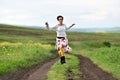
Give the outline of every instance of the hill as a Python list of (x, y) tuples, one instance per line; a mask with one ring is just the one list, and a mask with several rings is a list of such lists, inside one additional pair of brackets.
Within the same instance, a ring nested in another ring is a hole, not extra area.
[(75, 28), (69, 31), (83, 32), (109, 32), (120, 33), (120, 27), (114, 27), (110, 28)]
[[(55, 32), (50, 31), (46, 30), (33, 28), (29, 28), (22, 26), (7, 25), (5, 25), (1, 24), (0, 27), (0, 36), (1, 34), (0, 38), (1, 36), (0, 41), (5, 41), (16, 42), (20, 42), (18, 41), (23, 42), (27, 42), (31, 40), (37, 42), (42, 42), (49, 41), (54, 38), (53, 37), (55, 37)], [(52, 35), (53, 36), (49, 38), (48, 39), (48, 35)]]

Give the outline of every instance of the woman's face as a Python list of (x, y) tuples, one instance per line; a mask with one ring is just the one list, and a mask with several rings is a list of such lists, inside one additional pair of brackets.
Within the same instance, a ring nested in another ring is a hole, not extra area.
[(59, 17), (58, 21), (60, 24), (63, 23), (63, 18), (61, 17)]

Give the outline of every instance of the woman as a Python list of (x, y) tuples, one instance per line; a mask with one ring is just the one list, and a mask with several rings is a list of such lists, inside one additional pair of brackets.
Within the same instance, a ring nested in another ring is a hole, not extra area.
[[(72, 24), (72, 25), (68, 27), (67, 28), (65, 24), (63, 24), (63, 18), (64, 20), (63, 15), (62, 17), (61, 15), (57, 17), (58, 23), (57, 25), (50, 29), (48, 22), (45, 23), (47, 29), (50, 30), (55, 30), (57, 33), (56, 43), (56, 47), (61, 58), (61, 64), (65, 63), (65, 57), (63, 53), (62, 54), (63, 51), (66, 52), (70, 51), (71, 49), (68, 45), (68, 41), (66, 33), (67, 29), (68, 30), (76, 24)], [(64, 51), (63, 49), (64, 47)], [(62, 51), (61, 52), (61, 50), (62, 50)]]

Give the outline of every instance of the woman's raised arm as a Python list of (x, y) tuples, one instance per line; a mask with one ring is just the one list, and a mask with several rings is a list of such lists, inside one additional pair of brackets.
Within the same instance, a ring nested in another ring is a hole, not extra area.
[(74, 26), (76, 24), (73, 24), (67, 28), (67, 30)]

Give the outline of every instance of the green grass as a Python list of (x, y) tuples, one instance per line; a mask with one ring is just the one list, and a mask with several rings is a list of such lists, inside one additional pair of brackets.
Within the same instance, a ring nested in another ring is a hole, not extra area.
[(36, 64), (44, 61), (49, 59), (53, 57), (54, 57), (56, 56), (52, 54), (51, 55), (50, 50), (52, 50), (53, 47), (49, 44), (45, 44), (37, 43), (29, 42), (25, 44), (20, 42), (16, 43), (5, 42), (1, 42), (0, 45), (0, 74), (9, 73), (7, 72), (12, 72), (16, 71), (18, 67), (28, 67), (34, 64)]
[(82, 54), (85, 56), (90, 58), (95, 64), (99, 65), (99, 67), (100, 67), (106, 71), (113, 74), (113, 76), (118, 78), (119, 80), (120, 78), (120, 53), (119, 55), (120, 51), (120, 47), (115, 47), (107, 48), (109, 47), (104, 47), (102, 48), (96, 49), (90, 53), (88, 53)]
[(79, 66), (79, 61), (77, 57), (73, 55), (67, 55), (69, 54), (65, 55), (66, 57), (66, 64), (61, 65), (60, 62), (61, 61), (56, 62), (51, 68), (47, 75), (48, 77), (48, 79), (46, 80), (67, 80), (67, 75), (70, 73), (67, 71), (68, 69), (72, 70), (74, 76), (74, 80), (78, 80), (78, 75), (80, 74), (78, 64)]
[[(28, 67), (32, 65), (37, 64), (41, 62), (45, 61), (51, 58), (55, 57), (55, 55), (51, 54), (51, 50), (54, 50), (53, 42), (54, 40), (51, 41), (49, 37), (48, 36), (50, 34), (54, 34), (55, 32), (45, 30), (41, 29), (27, 28), (19, 26), (15, 26), (9, 25), (0, 24), (0, 74), (4, 74), (10, 72), (14, 72), (18, 69), (16, 68), (24, 67)], [(54, 39), (53, 37), (55, 36), (53, 36), (52, 39)], [(45, 36), (46, 34), (47, 36)]]

